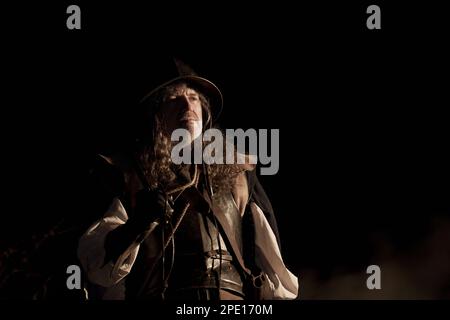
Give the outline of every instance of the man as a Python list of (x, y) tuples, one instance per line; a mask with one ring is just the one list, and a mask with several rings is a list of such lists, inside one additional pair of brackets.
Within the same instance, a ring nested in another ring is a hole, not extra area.
[(278, 231), (270, 202), (255, 175), (254, 166), (247, 164), (210, 165), (202, 164), (174, 164), (171, 158), (172, 143), (171, 134), (176, 129), (186, 129), (189, 135), (188, 145), (192, 145), (196, 139), (202, 139), (202, 133), (212, 126), (222, 107), (222, 95), (218, 88), (210, 81), (197, 75), (186, 65), (175, 59), (176, 75), (168, 77), (146, 95), (141, 102), (136, 120), (137, 136), (136, 145), (123, 156), (101, 157), (96, 170), (102, 172), (101, 182), (109, 191), (103, 194), (110, 198), (110, 206), (103, 217), (90, 226), (79, 241), (78, 255), (88, 279), (88, 290), (91, 298), (114, 299), (177, 299), (192, 300), (293, 299), (297, 297), (298, 287), (297, 278), (287, 270), (280, 255)]

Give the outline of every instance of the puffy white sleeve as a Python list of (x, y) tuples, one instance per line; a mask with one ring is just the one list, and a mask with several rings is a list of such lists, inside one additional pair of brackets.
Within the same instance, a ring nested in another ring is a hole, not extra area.
[(270, 225), (261, 209), (255, 203), (251, 203), (251, 211), (253, 216), (255, 227), (256, 262), (259, 267), (266, 275), (266, 284), (263, 286), (262, 299), (297, 299), (298, 291), (299, 286), (297, 277), (288, 270), (283, 261), (276, 237)]
[(105, 250), (104, 246), (106, 237), (108, 233), (124, 223), (128, 220), (128, 216), (119, 198), (115, 198), (109, 208), (101, 219), (92, 224), (79, 240), (78, 251), (78, 257), (88, 278), (93, 283), (105, 287), (110, 287), (115, 285), (129, 273), (136, 259), (139, 248), (139, 243), (133, 243), (127, 249), (117, 260), (115, 264), (111, 261), (105, 263)]

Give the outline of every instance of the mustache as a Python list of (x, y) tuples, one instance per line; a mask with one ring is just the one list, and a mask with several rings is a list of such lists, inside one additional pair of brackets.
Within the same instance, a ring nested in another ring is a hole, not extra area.
[(191, 120), (198, 121), (199, 119), (199, 118), (196, 113), (195, 113), (191, 111), (186, 111), (188, 112), (183, 112), (179, 114), (178, 119), (180, 121), (186, 121)]

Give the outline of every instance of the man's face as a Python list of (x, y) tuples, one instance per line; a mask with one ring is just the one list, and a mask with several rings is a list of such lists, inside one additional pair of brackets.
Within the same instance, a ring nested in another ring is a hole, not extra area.
[(183, 83), (174, 86), (174, 90), (170, 90), (170, 92), (163, 103), (161, 111), (163, 122), (163, 126), (168, 134), (170, 136), (175, 129), (182, 128), (188, 130), (190, 133), (192, 140), (198, 138), (202, 132), (202, 107), (199, 95), (196, 91), (188, 87)]

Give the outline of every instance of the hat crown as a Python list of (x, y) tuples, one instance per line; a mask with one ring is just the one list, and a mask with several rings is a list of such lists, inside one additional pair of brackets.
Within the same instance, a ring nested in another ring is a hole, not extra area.
[(179, 76), (197, 76), (197, 75), (191, 67), (179, 59), (177, 58), (173, 58), (175, 66), (176, 66), (178, 73)]

